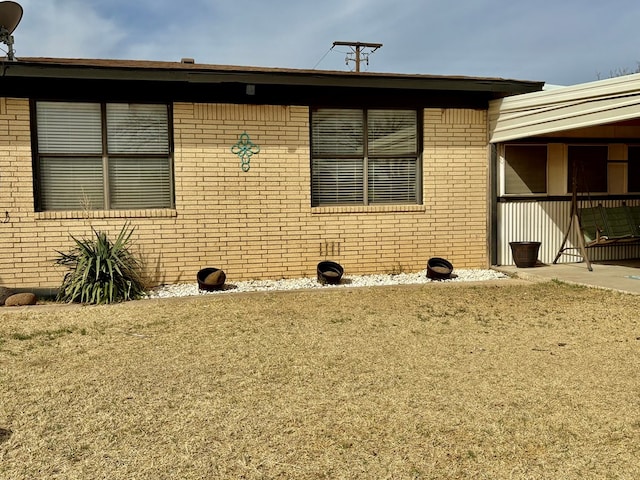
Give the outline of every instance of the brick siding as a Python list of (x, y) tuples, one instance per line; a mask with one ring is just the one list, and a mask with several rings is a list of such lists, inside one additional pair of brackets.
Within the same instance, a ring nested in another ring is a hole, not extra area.
[[(423, 205), (359, 207), (311, 207), (310, 189), (309, 108), (298, 106), (260, 106), (180, 103), (174, 105), (175, 175), (176, 210), (85, 212), (34, 212), (29, 102), (21, 99), (0, 99), (0, 223), (0, 275), (0, 284), (12, 287), (58, 287), (66, 270), (54, 264), (58, 251), (67, 251), (74, 245), (70, 235), (84, 238), (92, 235), (92, 227), (114, 236), (128, 220), (134, 228), (133, 249), (143, 258), (152, 283), (195, 282), (196, 271), (210, 265), (224, 269), (229, 283), (250, 279), (270, 279), (315, 276), (317, 263), (327, 258), (344, 265), (345, 275), (423, 271), (430, 256), (446, 257), (457, 268), (487, 268), (487, 235), (488, 156), (486, 111), (455, 109), (430, 109), (424, 110)], [(244, 131), (261, 151), (252, 157), (249, 170), (245, 172), (231, 149)]]

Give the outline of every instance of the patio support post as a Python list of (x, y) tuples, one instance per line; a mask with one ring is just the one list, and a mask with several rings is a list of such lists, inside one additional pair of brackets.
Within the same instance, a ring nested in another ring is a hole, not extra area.
[(577, 161), (574, 161), (572, 167), (572, 192), (570, 218), (569, 224), (558, 252), (552, 264), (556, 264), (559, 258), (564, 252), (566, 243), (573, 226), (574, 230), (575, 229), (578, 240), (578, 247), (589, 271), (593, 271), (591, 263), (586, 251), (584, 239), (580, 231), (578, 214), (577, 201)]

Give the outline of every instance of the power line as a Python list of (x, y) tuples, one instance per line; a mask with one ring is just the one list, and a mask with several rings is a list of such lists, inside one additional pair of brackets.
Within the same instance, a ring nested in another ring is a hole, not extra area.
[(316, 68), (324, 59), (328, 54), (334, 47), (333, 45), (332, 47), (330, 47), (318, 61), (312, 68), (312, 70)]

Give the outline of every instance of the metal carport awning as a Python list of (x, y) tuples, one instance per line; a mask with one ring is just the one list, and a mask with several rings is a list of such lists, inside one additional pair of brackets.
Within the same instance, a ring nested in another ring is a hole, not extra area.
[(489, 115), (490, 143), (496, 143), (550, 133), (640, 118), (640, 74), (633, 74), (599, 81), (512, 96), (490, 102)]

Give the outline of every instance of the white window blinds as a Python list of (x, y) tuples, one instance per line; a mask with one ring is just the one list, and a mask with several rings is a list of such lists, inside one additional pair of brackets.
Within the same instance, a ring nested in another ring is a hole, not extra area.
[(350, 159), (318, 158), (313, 160), (313, 179), (312, 183), (313, 199), (314, 205), (357, 204), (362, 204), (364, 199), (363, 184), (363, 159)]
[(368, 151), (370, 156), (383, 155), (415, 154), (417, 151), (417, 116), (416, 111), (396, 110), (370, 110), (368, 116)]
[(110, 193), (111, 209), (125, 209), (135, 205), (135, 208), (160, 208), (171, 204), (171, 174), (168, 162), (163, 158), (113, 158), (109, 163)]
[(155, 104), (113, 104), (58, 102), (36, 102), (37, 139), (37, 207), (41, 210), (172, 208), (173, 204), (173, 178), (169, 132), (169, 114), (167, 105)]
[(40, 154), (64, 154), (68, 153), (79, 154), (102, 154), (102, 134), (101, 109), (99, 104), (85, 103), (55, 102), (38, 102), (36, 119), (38, 130), (38, 149)]
[(399, 203), (404, 204), (414, 204), (420, 202), (420, 173), (418, 119), (416, 110), (400, 110), (378, 109), (374, 110), (348, 109), (320, 109), (312, 111), (312, 206), (328, 205), (379, 204)]
[(362, 110), (332, 109), (324, 109), (315, 111), (313, 121), (313, 153), (319, 155), (363, 155), (363, 144), (364, 118)]
[(142, 104), (107, 104), (106, 108), (107, 116), (107, 123), (108, 153), (113, 154), (129, 154), (133, 153), (150, 154), (167, 154), (169, 150), (167, 109), (166, 105)]
[(102, 161), (100, 157), (95, 158), (77, 157), (72, 158), (40, 157), (40, 201), (42, 210), (92, 210), (104, 208), (104, 187), (102, 167)]

